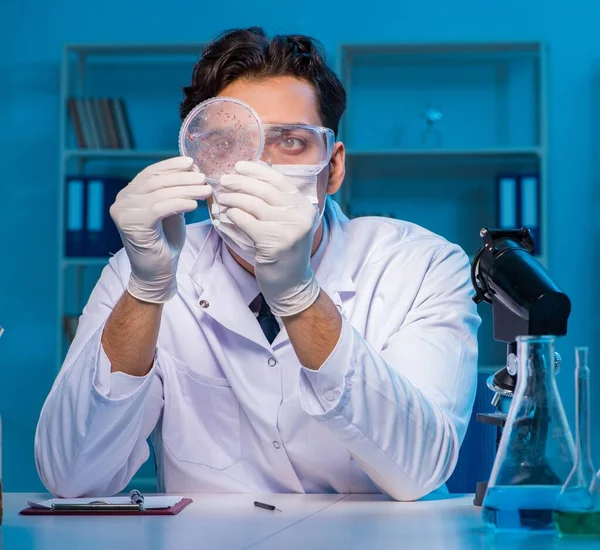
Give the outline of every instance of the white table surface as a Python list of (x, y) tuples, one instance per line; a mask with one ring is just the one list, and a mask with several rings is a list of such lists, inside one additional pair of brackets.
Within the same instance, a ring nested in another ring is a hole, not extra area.
[[(117, 517), (19, 516), (18, 511), (25, 507), (27, 500), (43, 500), (45, 495), (4, 494), (4, 519), (0, 535), (0, 550), (84, 549), (88, 550), (201, 549), (237, 549), (318, 550), (375, 550), (382, 549), (405, 550), (471, 550), (538, 550), (600, 549), (600, 540), (563, 539), (550, 535), (521, 535), (499, 536), (485, 531), (480, 517), (480, 509), (473, 506), (471, 496), (458, 497), (453, 495), (445, 499), (406, 503), (394, 502), (381, 495), (189, 495), (195, 502), (176, 516)], [(273, 512), (253, 507), (254, 499), (276, 505), (283, 512)]]

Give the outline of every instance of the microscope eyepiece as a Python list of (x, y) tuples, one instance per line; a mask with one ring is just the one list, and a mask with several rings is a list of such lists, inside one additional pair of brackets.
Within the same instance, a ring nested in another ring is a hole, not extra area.
[(472, 282), (476, 293), (473, 299), (477, 303), (484, 301), (492, 304), (494, 323), (494, 338), (499, 341), (514, 342), (519, 335), (548, 335), (561, 336), (567, 333), (567, 322), (571, 309), (571, 302), (550, 277), (546, 270), (533, 254), (534, 248), (530, 232), (526, 227), (519, 230), (491, 230), (484, 227), (480, 233), (484, 241), (484, 245), (475, 256), (471, 271)]

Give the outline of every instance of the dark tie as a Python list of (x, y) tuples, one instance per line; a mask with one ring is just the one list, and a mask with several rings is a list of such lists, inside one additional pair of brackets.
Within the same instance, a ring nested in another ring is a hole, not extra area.
[(279, 325), (268, 304), (261, 294), (259, 294), (256, 300), (260, 300), (260, 306), (257, 319), (269, 343), (272, 343), (280, 330)]

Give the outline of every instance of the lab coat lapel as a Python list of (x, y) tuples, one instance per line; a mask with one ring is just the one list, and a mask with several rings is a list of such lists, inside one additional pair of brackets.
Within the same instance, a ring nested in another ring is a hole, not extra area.
[(214, 230), (210, 230), (205, 242), (190, 270), (190, 275), (196, 295), (196, 303), (200, 306), (197, 310), (199, 316), (207, 314), (224, 327), (263, 347), (270, 349), (269, 344), (253, 314), (244, 300), (235, 281), (223, 264), (221, 258), (221, 239)]
[(349, 301), (355, 296), (355, 286), (350, 272), (346, 255), (349, 248), (348, 241), (350, 237), (344, 230), (344, 225), (348, 220), (341, 210), (339, 205), (329, 196), (326, 203), (325, 215), (329, 224), (330, 232), (329, 242), (315, 276), (321, 287), (330, 297), (340, 312), (344, 315)]

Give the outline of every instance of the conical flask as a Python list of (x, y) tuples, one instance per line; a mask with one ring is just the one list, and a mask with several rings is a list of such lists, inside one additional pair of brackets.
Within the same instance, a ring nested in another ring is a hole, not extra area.
[(588, 365), (588, 347), (576, 347), (575, 352), (576, 363), (575, 372), (576, 394), (576, 453), (575, 464), (559, 495), (554, 514), (554, 523), (560, 535), (600, 535), (600, 500), (597, 494), (597, 487), (595, 469), (591, 457), (589, 379), (590, 373)]
[(485, 524), (496, 530), (537, 530), (554, 529), (552, 515), (559, 494), (574, 465), (574, 446), (555, 380), (555, 339), (551, 336), (523, 336), (517, 338), (517, 354), (518, 366), (517, 383), (486, 493), (482, 514)]

